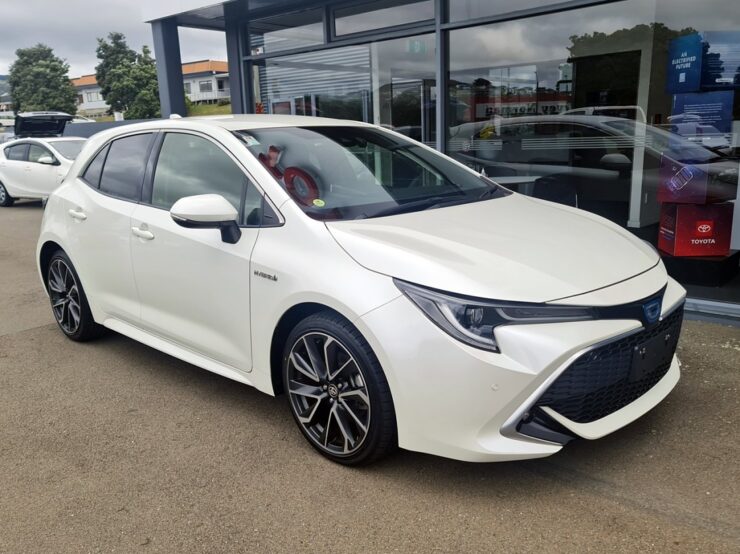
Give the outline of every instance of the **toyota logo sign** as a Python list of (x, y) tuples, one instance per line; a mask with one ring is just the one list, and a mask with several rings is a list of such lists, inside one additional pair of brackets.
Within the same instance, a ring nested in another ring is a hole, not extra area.
[(711, 232), (712, 228), (711, 225), (707, 224), (701, 224), (697, 226), (697, 231), (700, 233), (705, 234)]

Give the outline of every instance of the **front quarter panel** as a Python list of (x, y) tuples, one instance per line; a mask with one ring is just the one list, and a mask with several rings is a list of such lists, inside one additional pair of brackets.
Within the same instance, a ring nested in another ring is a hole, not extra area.
[(293, 307), (305, 303), (321, 304), (339, 313), (350, 321), (355, 321), (364, 314), (396, 298), (401, 294), (389, 277), (372, 272), (360, 266), (345, 253), (333, 239), (323, 223), (309, 219), (294, 206), (284, 206), (280, 209), (286, 216), (286, 222), (282, 227), (262, 228), (253, 253), (251, 267), (251, 304), (254, 371), (254, 384), (259, 389), (272, 394), (270, 353), (273, 334), (282, 316)]

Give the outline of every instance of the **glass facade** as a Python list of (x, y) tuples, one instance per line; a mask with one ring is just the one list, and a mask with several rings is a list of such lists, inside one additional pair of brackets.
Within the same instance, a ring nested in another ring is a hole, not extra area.
[(434, 35), (419, 35), (412, 37), (271, 58), (255, 64), (254, 81), (255, 110), (259, 113), (309, 115), (365, 121), (392, 128), (415, 139), (435, 146), (435, 124), (436, 85), (434, 55)]
[(375, 0), (370, 2), (335, 9), (335, 32), (338, 36), (381, 29), (421, 21), (434, 19), (434, 0)]
[[(245, 58), (252, 101), (248, 111), (324, 116), (361, 120), (388, 127), (443, 150), (459, 161), (520, 193), (588, 210), (621, 225), (658, 248), (670, 273), (686, 286), (691, 298), (740, 303), (740, 211), (737, 207), (740, 130), (740, 11), (736, 0), (622, 0), (610, 2), (556, 2), (525, 0), (514, 5), (494, 0), (373, 1), (351, 2), (258, 19), (248, 23), (249, 53)], [(437, 134), (437, 121), (446, 122), (442, 133)], [(434, 21), (435, 8), (443, 17)]]

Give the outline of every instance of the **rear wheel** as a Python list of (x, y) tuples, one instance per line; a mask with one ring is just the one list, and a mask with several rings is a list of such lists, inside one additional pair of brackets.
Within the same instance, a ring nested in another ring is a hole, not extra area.
[(104, 332), (104, 328), (94, 321), (88, 302), (78, 276), (70, 260), (64, 251), (58, 250), (51, 258), (47, 273), (47, 287), (54, 317), (59, 327), (66, 336), (75, 341), (86, 341), (98, 337)]
[(8, 192), (4, 185), (0, 182), (0, 207), (9, 207), (14, 204), (15, 200)]
[(357, 465), (370, 463), (384, 457), (395, 449), (397, 444), (395, 415), (389, 387), (379, 363), (368, 344), (356, 328), (343, 318), (332, 312), (323, 312), (307, 317), (293, 329), (286, 344), (283, 359), (283, 374), (284, 386), (292, 413), (302, 433), (313, 447), (329, 459), (345, 465)]

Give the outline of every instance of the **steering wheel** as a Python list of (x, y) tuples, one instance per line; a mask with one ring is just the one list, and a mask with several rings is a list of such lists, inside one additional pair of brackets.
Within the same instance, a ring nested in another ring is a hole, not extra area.
[(305, 171), (297, 167), (292, 166), (285, 169), (283, 173), (283, 179), (286, 189), (291, 196), (302, 205), (311, 206), (314, 200), (319, 199), (319, 189), (313, 177)]

